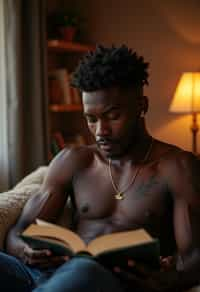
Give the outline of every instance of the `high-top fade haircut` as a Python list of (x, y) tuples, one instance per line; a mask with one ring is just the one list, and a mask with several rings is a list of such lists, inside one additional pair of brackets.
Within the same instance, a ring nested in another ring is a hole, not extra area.
[(149, 64), (145, 62), (142, 56), (138, 56), (136, 52), (134, 52), (125, 45), (118, 47), (113, 46), (109, 48), (99, 45), (95, 50), (90, 52), (82, 59), (74, 73), (72, 81), (72, 86), (76, 87), (82, 91), (89, 92), (100, 90), (104, 90), (113, 86), (126, 87), (136, 86), (143, 87), (143, 85), (148, 84), (148, 74), (147, 70)]

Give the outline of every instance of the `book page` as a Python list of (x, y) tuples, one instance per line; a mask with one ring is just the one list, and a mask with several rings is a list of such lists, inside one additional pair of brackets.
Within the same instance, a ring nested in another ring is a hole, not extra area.
[(112, 250), (119, 249), (123, 247), (127, 247), (141, 244), (149, 242), (152, 242), (154, 239), (143, 229), (137, 229), (139, 230), (128, 231), (109, 234), (101, 236), (96, 239), (92, 240), (88, 245), (88, 249), (93, 255), (97, 255), (101, 253), (102, 252)]
[(41, 239), (43, 238), (47, 240), (49, 239), (53, 239), (60, 240), (62, 244), (64, 242), (68, 245), (69, 245), (73, 252), (76, 253), (80, 251), (88, 250), (85, 244), (79, 236), (70, 230), (61, 227), (50, 223), (42, 223), (42, 225), (35, 224), (31, 224), (22, 234), (22, 235), (32, 237), (38, 237)]

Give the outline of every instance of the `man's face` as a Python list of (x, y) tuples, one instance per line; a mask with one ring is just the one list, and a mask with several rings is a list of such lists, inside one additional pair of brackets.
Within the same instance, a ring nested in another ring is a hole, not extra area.
[(137, 142), (136, 139), (139, 129), (138, 125), (140, 112), (139, 101), (141, 97), (138, 92), (138, 90), (134, 90), (134, 88), (128, 89), (124, 89), (117, 87), (112, 87), (108, 89), (91, 92), (83, 92), (83, 105), (84, 113), (90, 131), (95, 138), (98, 146), (103, 154), (107, 157), (118, 157), (122, 156)]

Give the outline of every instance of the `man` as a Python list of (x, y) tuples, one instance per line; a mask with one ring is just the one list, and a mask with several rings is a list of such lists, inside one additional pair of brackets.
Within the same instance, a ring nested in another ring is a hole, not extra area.
[[(114, 291), (118, 292), (131, 291), (181, 291), (199, 282), (198, 272), (200, 267), (200, 234), (199, 230), (200, 214), (200, 183), (198, 177), (200, 170), (199, 163), (193, 154), (152, 138), (146, 130), (144, 117), (148, 109), (148, 100), (143, 94), (143, 86), (148, 83), (148, 64), (125, 46), (107, 48), (99, 46), (95, 51), (88, 54), (82, 61), (74, 74), (73, 85), (82, 90), (83, 108), (89, 129), (96, 141), (95, 145), (78, 147), (63, 150), (51, 163), (46, 177), (39, 194), (29, 200), (16, 224), (9, 233), (7, 239), (7, 250), (10, 255), (0, 254), (0, 282), (8, 290), (15, 285), (15, 291), (29, 291), (35, 287), (35, 291), (105, 291)], [(100, 235), (120, 231), (141, 228), (145, 228), (151, 235), (160, 239), (161, 253), (161, 269), (157, 272), (131, 260), (127, 262), (127, 268), (114, 267), (112, 272), (89, 258), (76, 258), (70, 259), (55, 256), (48, 250), (34, 250), (20, 239), (19, 235), (37, 217), (50, 221), (55, 221), (63, 209), (69, 193), (75, 209), (74, 229), (86, 243)]]

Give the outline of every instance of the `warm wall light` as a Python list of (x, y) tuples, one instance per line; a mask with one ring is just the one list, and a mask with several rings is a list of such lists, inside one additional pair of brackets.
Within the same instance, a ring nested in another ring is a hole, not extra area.
[(185, 72), (187, 73), (183, 73), (180, 79), (178, 84), (172, 101), (169, 110), (172, 112), (176, 113), (191, 114), (192, 116), (192, 123), (191, 127), (192, 135), (192, 151), (197, 154), (197, 140), (196, 142), (197, 133), (199, 129), (197, 122), (197, 115), (200, 111), (200, 72)]

